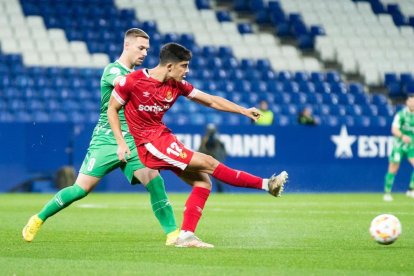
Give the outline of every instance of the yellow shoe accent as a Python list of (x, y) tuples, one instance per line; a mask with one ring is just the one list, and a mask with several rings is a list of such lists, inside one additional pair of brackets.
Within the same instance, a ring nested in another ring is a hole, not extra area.
[(176, 242), (179, 235), (180, 231), (181, 230), (177, 229), (176, 230), (167, 234), (167, 237), (165, 245), (167, 246), (171, 246), (175, 245)]
[(36, 235), (43, 223), (43, 222), (37, 215), (33, 215), (23, 229), (22, 232), (23, 239), (28, 242), (30, 242), (34, 239)]

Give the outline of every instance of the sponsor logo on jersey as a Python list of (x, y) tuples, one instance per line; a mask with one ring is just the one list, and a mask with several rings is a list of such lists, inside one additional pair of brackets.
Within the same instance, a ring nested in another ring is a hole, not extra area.
[(332, 135), (331, 138), (336, 147), (335, 154), (335, 158), (342, 159), (349, 159), (354, 157), (354, 152), (352, 148), (353, 145), (356, 141), (357, 153), (357, 157), (362, 158), (366, 158), (387, 157), (390, 153), (392, 149), (392, 144), (395, 139), (391, 136), (365, 135), (350, 135), (347, 130), (346, 126), (342, 126), (339, 135)]
[(168, 91), (166, 95), (165, 99), (167, 102), (171, 102), (173, 100), (173, 96), (171, 91)]
[(138, 110), (141, 111), (143, 111), (155, 113), (163, 112), (165, 110), (169, 109), (170, 106), (168, 105), (163, 106), (163, 107), (156, 104), (150, 105), (142, 105), (142, 104), (138, 106)]

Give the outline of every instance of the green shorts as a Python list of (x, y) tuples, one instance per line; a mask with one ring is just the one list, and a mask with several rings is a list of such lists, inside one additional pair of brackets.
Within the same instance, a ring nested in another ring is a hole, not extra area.
[(130, 183), (133, 184), (139, 183), (138, 179), (134, 177), (134, 172), (137, 170), (145, 167), (141, 162), (138, 156), (136, 146), (133, 139), (130, 135), (125, 139), (131, 152), (131, 156), (127, 159), (127, 163), (123, 162), (118, 159), (117, 150), (118, 146), (112, 133), (107, 134), (101, 132), (97, 135), (95, 131), (91, 141), (85, 158), (80, 169), (80, 173), (91, 176), (101, 178), (116, 168), (120, 168)]
[(397, 145), (393, 145), (392, 151), (389, 157), (389, 161), (392, 163), (400, 163), (403, 157), (404, 158), (406, 155), (408, 159), (414, 158), (414, 147), (412, 146), (406, 147), (408, 146)]

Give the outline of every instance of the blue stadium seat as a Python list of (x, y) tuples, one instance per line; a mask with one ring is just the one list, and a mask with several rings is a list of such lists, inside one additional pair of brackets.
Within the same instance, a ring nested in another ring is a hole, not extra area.
[(274, 121), (274, 124), (278, 126), (286, 126), (291, 124), (292, 123), (291, 121), (291, 117), (289, 116), (283, 115), (279, 115), (278, 117), (277, 115)]
[(326, 73), (326, 80), (327, 82), (332, 84), (335, 83), (339, 83), (341, 82), (341, 78), (338, 72), (336, 71), (330, 71)]
[(51, 122), (67, 122), (68, 120), (68, 115), (65, 113), (61, 111), (52, 111), (54, 112), (50, 113)]
[(281, 93), (283, 93), (283, 84), (281, 82), (273, 80), (268, 80), (267, 83), (267, 87), (268, 91), (276, 94)]
[(33, 114), (33, 120), (36, 122), (49, 122), (50, 120), (50, 118), (49, 114), (43, 111), (34, 111)]
[(206, 115), (206, 122), (208, 123), (212, 123), (216, 125), (220, 125), (226, 121), (223, 118), (222, 114), (216, 113), (209, 113), (207, 114)]
[(362, 127), (366, 127), (370, 126), (370, 121), (371, 123), (370, 117), (366, 116), (356, 116), (355, 119), (355, 125), (358, 126)]
[(315, 88), (315, 92), (325, 94), (331, 93), (331, 88), (329, 84), (325, 82), (317, 82), (315, 83), (314, 81)]
[(15, 113), (15, 120), (19, 122), (29, 122), (33, 120), (32, 117), (30, 113), (26, 111), (18, 111), (16, 112)]
[(346, 114), (352, 116), (357, 116), (362, 115), (362, 110), (361, 106), (357, 105), (348, 105), (344, 108), (346, 109)]
[(378, 127), (383, 127), (387, 126), (387, 121), (386, 117), (380, 116), (374, 116), (370, 118), (371, 122), (371, 126)]
[(338, 126), (339, 124), (339, 122), (338, 117), (329, 115), (327, 116), (321, 116), (322, 123), (328, 126)]
[(6, 112), (0, 112), (0, 121), (3, 122), (14, 122), (15, 120), (15, 116), (10, 112), (4, 111)]
[(324, 77), (323, 73), (317, 72), (311, 72), (310, 77), (310, 79), (313, 83), (317, 84), (315, 83), (321, 83), (325, 81), (325, 77)]
[(297, 105), (293, 104), (287, 104), (282, 106), (282, 114), (287, 115), (296, 115), (298, 114), (298, 110)]
[(291, 93), (298, 93), (299, 91), (299, 86), (297, 82), (287, 80), (283, 82), (283, 91)]
[(278, 80), (283, 82), (286, 81), (290, 81), (292, 77), (291, 78), (291, 73), (288, 71), (280, 71), (278, 74), (278, 78), (277, 78)]
[(291, 102), (291, 94), (283, 92), (279, 93), (274, 94), (274, 100), (273, 102), (277, 104), (287, 104)]
[(307, 94), (299, 92), (297, 93), (292, 93), (291, 96), (291, 101), (296, 104), (303, 104), (307, 102)]
[(347, 113), (346, 107), (345, 107), (341, 105), (338, 105), (334, 104), (336, 105), (331, 105), (330, 108), (330, 115), (337, 116), (345, 116)]
[(299, 83), (299, 90), (302, 92), (306, 93), (311, 94), (315, 93), (316, 90), (315, 85), (311, 82), (306, 81), (302, 81), (300, 82)]
[(323, 98), (321, 94), (312, 93), (308, 93), (307, 96), (307, 102), (311, 104), (318, 104), (318, 105), (323, 103)]
[(353, 126), (355, 125), (355, 118), (352, 116), (339, 116), (338, 118), (338, 122), (340, 125)]

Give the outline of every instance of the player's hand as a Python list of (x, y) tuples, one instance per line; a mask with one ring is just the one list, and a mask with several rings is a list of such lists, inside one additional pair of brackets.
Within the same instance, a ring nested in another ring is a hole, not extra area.
[(409, 136), (405, 135), (404, 134), (401, 138), (404, 143), (406, 144), (410, 144), (412, 141), (412, 140)]
[(248, 111), (244, 114), (248, 117), (256, 122), (260, 117), (262, 115), (260, 111), (257, 108), (253, 107), (246, 110)]
[(127, 144), (126, 144), (124, 140), (122, 143), (118, 145), (117, 153), (119, 161), (127, 162), (127, 158), (129, 158), (131, 154), (130, 150)]

